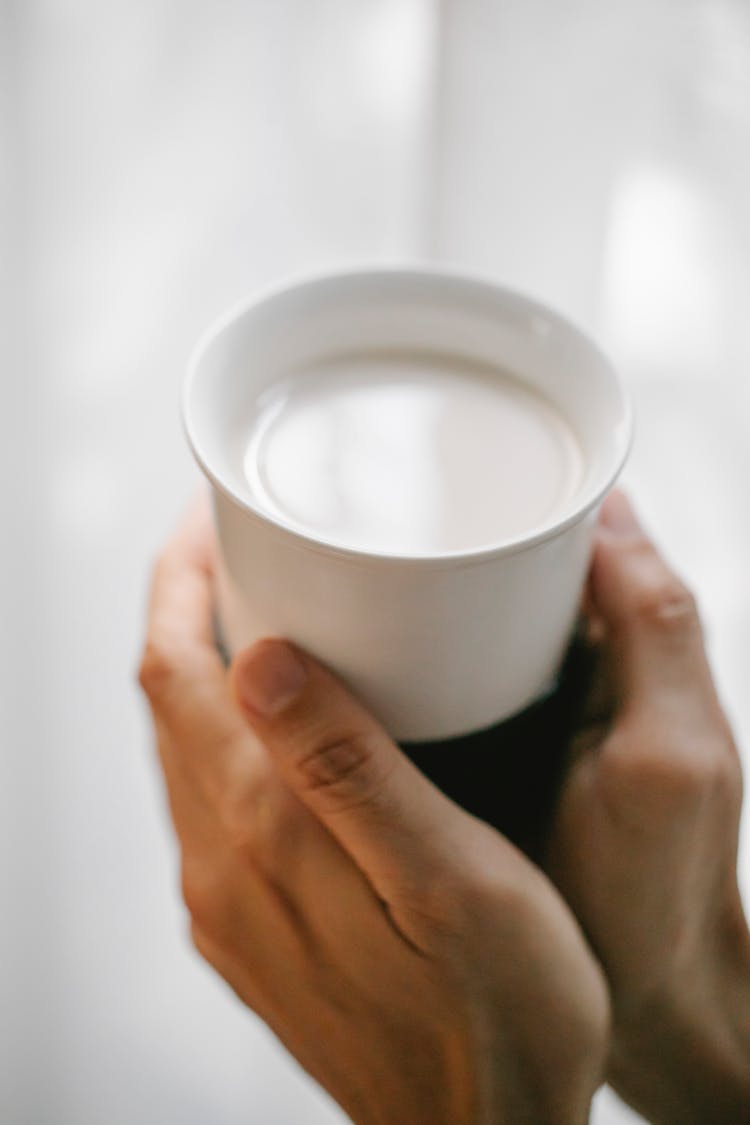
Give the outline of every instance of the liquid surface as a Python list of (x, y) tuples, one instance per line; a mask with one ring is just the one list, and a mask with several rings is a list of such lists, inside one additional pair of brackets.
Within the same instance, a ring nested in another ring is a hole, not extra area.
[(580, 446), (570, 426), (547, 399), (500, 372), (455, 360), (397, 354), (364, 354), (325, 361), (267, 389), (260, 397), (244, 461), (245, 477), (256, 505), (286, 525), (332, 544), (379, 553), (420, 556), (492, 546), (530, 531), (567, 509), (582, 479), (583, 461)]

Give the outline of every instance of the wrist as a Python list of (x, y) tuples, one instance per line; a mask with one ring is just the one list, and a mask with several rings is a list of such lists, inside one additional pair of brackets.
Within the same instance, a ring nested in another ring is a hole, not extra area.
[(750, 1122), (750, 947), (746, 929), (740, 955), (736, 946), (731, 957), (721, 960), (722, 971), (700, 977), (686, 974), (661, 995), (654, 994), (633, 1009), (616, 1013), (612, 1052), (610, 1058), (608, 1080), (621, 1096), (655, 1125), (739, 1125)]

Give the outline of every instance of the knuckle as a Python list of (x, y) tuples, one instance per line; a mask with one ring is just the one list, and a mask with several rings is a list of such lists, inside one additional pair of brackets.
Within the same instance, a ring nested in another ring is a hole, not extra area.
[(660, 794), (662, 807), (666, 813), (680, 814), (696, 822), (704, 822), (707, 817), (711, 823), (717, 815), (724, 819), (730, 816), (732, 786), (729, 773), (722, 755), (707, 747), (702, 754), (697, 752), (699, 748), (688, 748), (673, 767), (662, 779)]
[(216, 872), (201, 870), (186, 864), (183, 868), (181, 889), (183, 900), (192, 921), (192, 926), (203, 934), (205, 938), (214, 941), (220, 938), (226, 928), (226, 921), (230, 903), (230, 896), (224, 881)]
[(364, 732), (353, 732), (330, 738), (323, 738), (299, 757), (296, 765), (304, 790), (330, 802), (337, 808), (350, 807), (365, 803), (373, 797), (383, 780), (381, 773), (372, 767), (376, 756), (375, 738)]
[(161, 580), (167, 577), (172, 565), (172, 556), (173, 550), (170, 542), (163, 546), (154, 557), (153, 564), (151, 570), (151, 585), (152, 591), (157, 588)]
[(716, 776), (716, 757), (699, 746), (683, 746), (662, 763), (657, 762), (656, 768), (652, 772), (653, 782), (658, 792), (668, 799), (682, 805), (701, 799), (713, 789)]
[(163, 697), (173, 684), (177, 670), (177, 664), (171, 651), (162, 644), (150, 639), (146, 643), (142, 656), (138, 672), (138, 681), (146, 696), (152, 701), (157, 701)]
[(216, 954), (215, 947), (195, 920), (191, 918), (189, 929), (190, 939), (193, 946), (203, 959), (210, 964), (214, 964)]
[(291, 831), (291, 820), (277, 794), (271, 792), (267, 785), (259, 783), (247, 786), (238, 794), (231, 795), (222, 804), (219, 814), (228, 848), (242, 866), (267, 871), (274, 870), (281, 865)]
[(671, 576), (645, 586), (638, 595), (635, 606), (635, 615), (646, 626), (665, 635), (682, 635), (699, 627), (699, 614), (695, 596), (677, 577)]
[(678, 738), (666, 732), (662, 738), (656, 732), (652, 732), (642, 741), (626, 744), (620, 753), (615, 746), (613, 752), (604, 756), (600, 764), (600, 780), (606, 795), (615, 806), (636, 806), (643, 809), (670, 811), (674, 813), (692, 811), (709, 800), (723, 800), (737, 791), (737, 771), (731, 756), (716, 739), (699, 735)]
[(524, 879), (514, 876), (503, 870), (480, 868), (467, 880), (463, 896), (464, 911), (468, 913), (469, 921), (473, 923), (475, 919), (481, 919), (490, 913), (493, 919), (501, 919), (504, 925), (515, 929), (525, 922), (531, 910), (533, 898), (532, 889)]
[(707, 797), (720, 808), (726, 808), (734, 803), (737, 798), (741, 797), (742, 779), (738, 761), (727, 745), (714, 739), (697, 745), (692, 749), (691, 764), (695, 776), (694, 781), (696, 789)]

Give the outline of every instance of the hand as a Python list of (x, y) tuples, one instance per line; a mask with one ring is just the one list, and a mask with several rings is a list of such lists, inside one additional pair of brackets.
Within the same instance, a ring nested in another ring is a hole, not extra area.
[(614, 493), (605, 506), (588, 589), (588, 615), (597, 658), (597, 675), (587, 714), (573, 746), (573, 764), (563, 789), (548, 848), (547, 869), (577, 914), (607, 974), (612, 993), (614, 1034), (609, 1080), (626, 1100), (657, 1125), (750, 1122), (750, 941), (737, 886), (736, 861), (742, 790), (738, 756), (710, 676), (694, 601), (646, 539), (623, 495)]
[(282, 641), (267, 640), (240, 654), (228, 673), (214, 648), (212, 633), (212, 544), (205, 514), (193, 517), (167, 548), (155, 572), (141, 680), (151, 703), (173, 818), (181, 846), (183, 887), (196, 947), (359, 1125), (560, 1125), (586, 1122), (591, 1098), (601, 1079), (608, 1042), (608, 999), (601, 971), (588, 951), (576, 922), (547, 878), (502, 836), (452, 803), (421, 774), (332, 676), (307, 656)]

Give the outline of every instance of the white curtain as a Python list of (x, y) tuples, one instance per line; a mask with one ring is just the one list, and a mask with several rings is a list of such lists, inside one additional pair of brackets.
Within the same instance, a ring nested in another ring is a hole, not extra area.
[[(750, 745), (748, 560), (750, 556), (750, 341), (750, 8), (739, 0), (209, 0), (0, 0), (0, 146), (3, 531), (0, 744), (0, 1119), (8, 1125), (325, 1125), (341, 1115), (191, 952), (177, 887), (175, 855), (143, 706), (133, 685), (149, 562), (196, 481), (178, 424), (178, 393), (186, 356), (197, 334), (224, 306), (256, 286), (294, 272), (365, 259), (439, 258), (473, 267), (552, 302), (596, 333), (624, 371), (636, 397), (640, 429), (628, 479), (647, 517), (701, 597), (721, 686), (741, 738)], [(596, 1125), (636, 1120), (606, 1092), (596, 1107)]]

